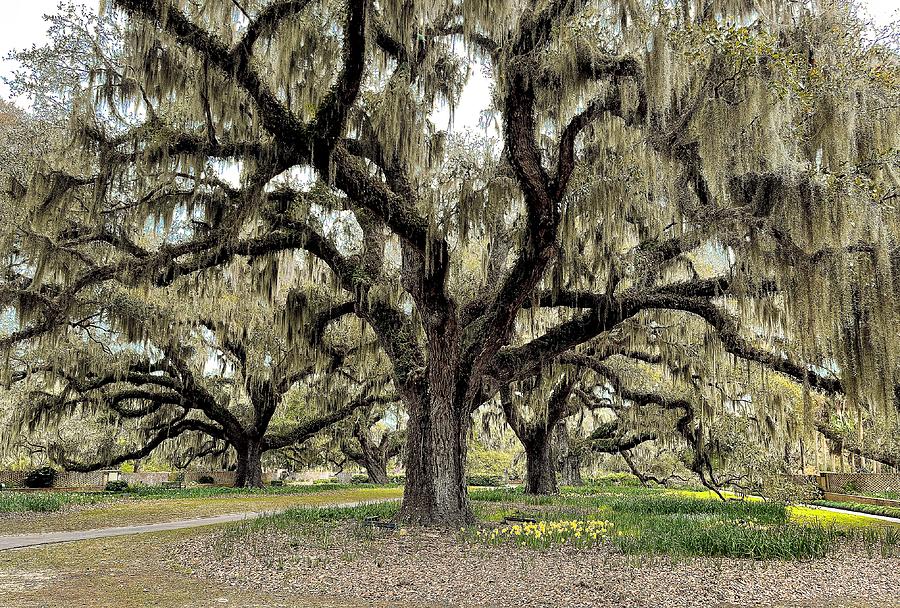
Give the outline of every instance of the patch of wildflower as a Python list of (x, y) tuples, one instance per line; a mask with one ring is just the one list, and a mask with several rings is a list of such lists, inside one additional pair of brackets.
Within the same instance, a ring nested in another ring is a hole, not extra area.
[(597, 546), (613, 535), (612, 524), (605, 520), (564, 520), (562, 521), (548, 521), (517, 523), (490, 529), (481, 529), (475, 532), (473, 540), (491, 545), (508, 544), (538, 548), (545, 548), (566, 545), (584, 548)]

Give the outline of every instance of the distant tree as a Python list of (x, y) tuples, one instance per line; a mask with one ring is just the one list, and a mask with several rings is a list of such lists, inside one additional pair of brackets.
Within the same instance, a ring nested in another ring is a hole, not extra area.
[(389, 484), (388, 463), (401, 454), (404, 442), (404, 431), (393, 428), (378, 421), (385, 408), (366, 408), (358, 411), (354, 420), (350, 421), (350, 429), (339, 438), (340, 450), (345, 457), (365, 470), (370, 483), (379, 484)]
[[(356, 410), (392, 399), (377, 382), (353, 380), (352, 350), (333, 349), (326, 365), (289, 346), (270, 330), (276, 319), (262, 307), (235, 301), (225, 312), (221, 303), (209, 308), (209, 299), (195, 301), (190, 311), (135, 301), (120, 293), (72, 331), (68, 340), (55, 342), (50, 349), (35, 349), (14, 379), (35, 388), (21, 394), (17, 428), (59, 425), (75, 414), (90, 413), (116, 428), (129, 429), (130, 442), (113, 435), (107, 444), (80, 447), (75, 455), (69, 446), (55, 442), (48, 447), (55, 461), (70, 470), (87, 471), (117, 465), (152, 455), (165, 442), (174, 442), (179, 448), (172, 459), (183, 468), (195, 459), (236, 454), (236, 486), (262, 486), (261, 458), (266, 452), (304, 442), (317, 433), (353, 414)], [(289, 391), (297, 391), (300, 403), (286, 404)], [(211, 300), (234, 299), (221, 293)], [(128, 329), (140, 328), (140, 334), (129, 336)]]
[[(524, 446), (526, 459), (526, 469), (525, 492), (531, 494), (554, 494), (558, 492), (555, 458), (553, 454), (553, 440), (556, 425), (582, 408), (569, 399), (577, 382), (575, 378), (564, 374), (556, 383), (546, 398), (540, 395), (540, 378), (537, 379), (537, 385), (526, 389), (525, 404), (516, 403), (516, 396), (511, 389), (501, 389), (501, 401), (507, 422)], [(530, 408), (523, 407), (530, 404)]]

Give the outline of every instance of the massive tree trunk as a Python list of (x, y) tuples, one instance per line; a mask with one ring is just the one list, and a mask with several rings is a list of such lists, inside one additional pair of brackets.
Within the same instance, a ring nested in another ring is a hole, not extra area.
[(565, 419), (561, 420), (554, 426), (553, 435), (553, 453), (555, 460), (555, 468), (558, 474), (559, 484), (571, 486), (582, 485), (581, 468), (582, 462), (581, 453), (573, 448), (569, 439), (569, 434)]
[(252, 487), (259, 488), (263, 486), (261, 460), (262, 452), (261, 440), (249, 438), (235, 446), (238, 458), (234, 487)]
[[(424, 374), (404, 373), (406, 380), (402, 393), (409, 415), (407, 424), (406, 483), (398, 520), (423, 525), (454, 528), (474, 521), (466, 487), (465, 466), (468, 426), (471, 419), (471, 369), (463, 369), (460, 360), (460, 336), (453, 304), (435, 293), (436, 284), (418, 283), (425, 272), (424, 260), (404, 248), (404, 285), (422, 302), (422, 311), (428, 311), (423, 320), (426, 335), (427, 351)], [(409, 272), (417, 268), (421, 275)]]
[(566, 403), (575, 383), (566, 376), (552, 391), (547, 409), (546, 418), (527, 421), (512, 400), (512, 394), (508, 386), (501, 390), (501, 403), (508, 423), (524, 447), (526, 458), (526, 482), (525, 491), (529, 494), (554, 494), (558, 492), (553, 445), (553, 433), (558, 423), (571, 413)]
[(526, 456), (526, 478), (525, 493), (530, 494), (556, 494), (558, 490), (553, 455), (551, 436), (546, 430), (534, 430), (523, 443), (525, 448)]
[(455, 527), (475, 520), (470, 507), (465, 480), (465, 461), (467, 428), (460, 422), (460, 418), (447, 408), (430, 404), (411, 409), (408, 425), (406, 459), (406, 481), (399, 519), (409, 523), (447, 527)]

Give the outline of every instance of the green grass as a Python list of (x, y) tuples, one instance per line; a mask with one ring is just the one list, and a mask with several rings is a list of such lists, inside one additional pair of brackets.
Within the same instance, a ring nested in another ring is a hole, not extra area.
[(39, 512), (53, 512), (58, 511), (70, 505), (93, 504), (107, 500), (108, 496), (101, 493), (76, 493), (54, 492), (20, 492), (0, 491), (0, 513)]
[(540, 506), (547, 505), (569, 507), (578, 512), (607, 509), (621, 513), (632, 513), (640, 516), (685, 514), (690, 515), (707, 515), (736, 520), (745, 519), (760, 523), (785, 523), (788, 518), (786, 507), (782, 504), (768, 502), (731, 500), (725, 501), (696, 498), (684, 493), (642, 488), (624, 488), (618, 491), (608, 491), (586, 492), (581, 489), (565, 488), (559, 496), (527, 496), (519, 489), (505, 489), (473, 490), (470, 494), (472, 500), (486, 502), (516, 503), (526, 506)]
[(894, 507), (868, 504), (864, 503), (844, 502), (821, 500), (816, 500), (808, 503), (814, 505), (835, 508), (862, 513), (891, 517), (900, 519), (900, 508)]
[(148, 524), (244, 512), (271, 513), (304, 506), (331, 506), (337, 504), (393, 499), (399, 498), (403, 490), (395, 487), (366, 487), (355, 486), (344, 489), (327, 489), (315, 492), (266, 494), (229, 494), (221, 496), (140, 500), (124, 500), (116, 502), (103, 502), (79, 509), (66, 509), (56, 512), (35, 512), (26, 517), (0, 517), (0, 534), (19, 534), (58, 531), (84, 530), (119, 526)]
[[(251, 520), (226, 525), (211, 537), (209, 545), (215, 555), (221, 558), (234, 553), (237, 548), (250, 555), (262, 557), (266, 566), (278, 569), (283, 568), (284, 561), (294, 548), (311, 544), (323, 548), (332, 547), (336, 541), (338, 527), (347, 522), (358, 522), (353, 529), (357, 544), (361, 546), (378, 534), (378, 530), (361, 524), (366, 517), (376, 517), (385, 521), (393, 518), (399, 508), (399, 502), (365, 504), (353, 507), (325, 507), (315, 508), (301, 507)], [(276, 550), (271, 540), (274, 533), (285, 542), (281, 550)]]
[[(782, 504), (762, 501), (710, 500), (705, 494), (659, 489), (634, 488), (627, 485), (613, 488), (565, 489), (557, 496), (526, 496), (518, 489), (473, 490), (470, 494), (475, 501), (477, 515), (488, 521), (497, 521), (511, 514), (525, 514), (545, 522), (606, 520), (611, 524), (604, 542), (625, 554), (663, 554), (676, 556), (729, 557), (756, 559), (805, 559), (822, 557), (841, 543), (849, 543), (883, 555), (893, 555), (900, 544), (900, 528), (860, 524), (844, 526), (816, 521), (792, 521), (793, 511)], [(539, 548), (551, 548), (557, 541), (549, 535), (512, 540)], [(509, 534), (496, 536), (481, 533), (481, 537), (495, 543), (498, 539), (511, 538)], [(480, 532), (475, 530), (466, 532), (474, 540)]]
[(167, 489), (156, 487), (135, 486), (123, 493), (97, 492), (26, 492), (0, 491), (0, 513), (39, 512), (50, 512), (59, 511), (70, 506), (96, 504), (116, 500), (142, 500), (187, 499), (292, 495), (300, 495), (330, 491), (389, 486), (375, 486), (367, 484), (318, 484), (314, 485), (294, 485), (258, 488), (208, 487), (196, 487), (180, 489)]
[(389, 520), (395, 515), (399, 508), (399, 502), (379, 502), (350, 507), (300, 507), (246, 521), (229, 524), (225, 528), (230, 534), (241, 535), (269, 531), (287, 530), (293, 528), (302, 528), (307, 526), (341, 521), (356, 520), (361, 521), (368, 517), (377, 517), (381, 519)]

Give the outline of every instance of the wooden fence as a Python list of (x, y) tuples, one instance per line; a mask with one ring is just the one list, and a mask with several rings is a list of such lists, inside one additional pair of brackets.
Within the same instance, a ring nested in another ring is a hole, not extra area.
[(843, 473), (833, 472), (823, 472), (818, 475), (818, 484), (823, 492), (846, 494), (900, 492), (900, 474)]

